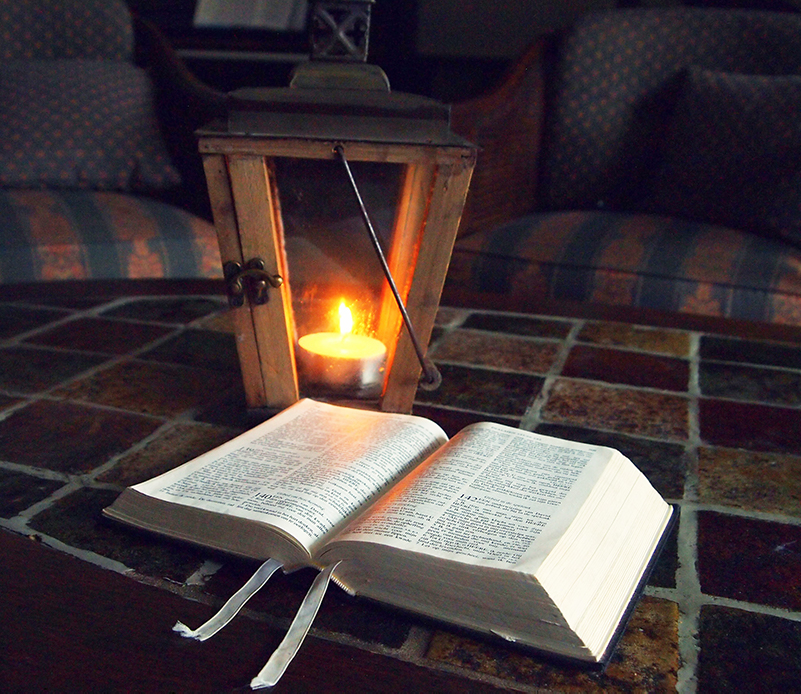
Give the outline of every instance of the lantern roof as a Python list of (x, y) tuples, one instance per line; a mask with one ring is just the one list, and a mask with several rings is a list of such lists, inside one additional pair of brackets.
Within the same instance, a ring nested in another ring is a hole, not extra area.
[(228, 134), (313, 139), (437, 145), (444, 146), (469, 144), (450, 130), (450, 106), (433, 99), (413, 94), (391, 91), (386, 75), (378, 66), (362, 63), (310, 62), (297, 65), (288, 88), (244, 88), (229, 93)]

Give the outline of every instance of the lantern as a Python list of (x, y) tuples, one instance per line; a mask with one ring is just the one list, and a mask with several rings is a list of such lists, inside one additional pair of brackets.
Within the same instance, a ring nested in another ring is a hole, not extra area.
[[(248, 408), (282, 409), (305, 395), (398, 412), (410, 412), (418, 384), (436, 387), (439, 374), (425, 356), (475, 160), (475, 148), (449, 131), (449, 108), (431, 99), (391, 91), (384, 72), (363, 62), (361, 50), (334, 50), (316, 27), (311, 38), (337, 57), (333, 60), (312, 60), (297, 67), (288, 88), (239, 90), (231, 94), (228, 122), (206, 127), (198, 135), (221, 252)], [(348, 31), (356, 31), (358, 44), (365, 46), (370, 14), (353, 8), (370, 2), (321, 2), (330, 32), (350, 45)]]

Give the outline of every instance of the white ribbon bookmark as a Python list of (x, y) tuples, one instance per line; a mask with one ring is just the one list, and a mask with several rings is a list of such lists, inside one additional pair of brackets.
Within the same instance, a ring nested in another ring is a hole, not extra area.
[(299, 650), (315, 618), (323, 599), (332, 574), (338, 563), (328, 567), (317, 575), (302, 603), (288, 631), (280, 645), (273, 653), (264, 667), (252, 681), (250, 685), (252, 689), (262, 689), (276, 685)]
[(174, 625), (173, 630), (188, 638), (193, 638), (203, 641), (211, 637), (231, 621), (246, 603), (269, 579), (282, 565), (278, 560), (270, 559), (263, 563), (246, 584), (235, 593), (212, 618), (195, 630), (191, 629), (179, 621)]

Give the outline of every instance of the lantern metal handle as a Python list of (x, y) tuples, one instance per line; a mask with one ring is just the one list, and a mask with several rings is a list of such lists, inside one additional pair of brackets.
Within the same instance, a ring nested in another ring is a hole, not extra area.
[(341, 144), (336, 144), (333, 151), (341, 161), (345, 169), (369, 236), (386, 278), (397, 304), (423, 371), (419, 386), (425, 390), (435, 390), (441, 385), (442, 377), (436, 366), (425, 354), (414, 329), (402, 298), (399, 292), (364, 203)]

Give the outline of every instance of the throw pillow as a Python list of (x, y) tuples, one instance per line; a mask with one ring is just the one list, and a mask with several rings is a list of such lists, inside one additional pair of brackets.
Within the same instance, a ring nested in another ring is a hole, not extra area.
[(664, 157), (657, 171), (646, 206), (648, 211), (687, 217), (700, 221), (764, 233), (801, 244), (801, 76), (766, 76), (716, 72), (692, 68), (688, 72), (674, 111), (664, 150)]
[(132, 191), (162, 190), (179, 184), (180, 176), (171, 163), (160, 134), (155, 114), (151, 82), (143, 70), (129, 63), (104, 60), (44, 60), (40, 61), (9, 61), (0, 63), (0, 185), (7, 187), (48, 188), (46, 187)]
[(134, 32), (129, 7), (121, 0), (7, 0), (0, 3), (0, 58), (4, 60), (21, 59), (45, 59), (78, 58), (132, 60), (134, 53)]

